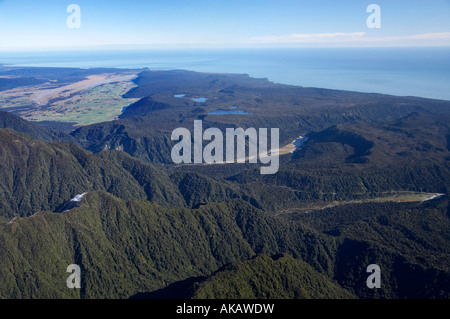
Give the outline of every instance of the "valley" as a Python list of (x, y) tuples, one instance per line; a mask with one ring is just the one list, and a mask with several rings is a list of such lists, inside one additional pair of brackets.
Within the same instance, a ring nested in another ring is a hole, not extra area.
[[(0, 298), (72, 299), (129, 298), (218, 298), (359, 299), (450, 298), (450, 203), (450, 101), (288, 86), (237, 74), (200, 73), (180, 70), (167, 71), (103, 69), (19, 68), (0, 67), (0, 202)], [(274, 174), (262, 175), (258, 164), (242, 163), (223, 165), (178, 165), (173, 162), (171, 133), (178, 128), (191, 129), (199, 119), (206, 128), (278, 128), (280, 133), (279, 170)], [(375, 290), (366, 287), (366, 267), (374, 262), (382, 268), (383, 288)], [(71, 264), (79, 265), (83, 275), (81, 289), (68, 289), (66, 267)], [(216, 110), (232, 110), (236, 106), (247, 114), (212, 114)]]
[(410, 192), (404, 191), (402, 192), (390, 192), (394, 194), (391, 194), (373, 198), (338, 202), (324, 203), (321, 205), (310, 206), (304, 207), (299, 207), (295, 209), (290, 209), (286, 211), (278, 211), (277, 215), (296, 213), (302, 212), (307, 213), (313, 213), (317, 210), (322, 210), (335, 207), (337, 206), (353, 204), (374, 203), (394, 202), (395, 203), (420, 202), (419, 203), (436, 199), (438, 199), (446, 195), (441, 193), (430, 193)]

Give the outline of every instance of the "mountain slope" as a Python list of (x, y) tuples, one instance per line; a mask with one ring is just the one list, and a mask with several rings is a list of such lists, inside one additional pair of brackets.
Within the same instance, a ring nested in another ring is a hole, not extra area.
[[(448, 199), (444, 198), (415, 209), (410, 213), (408, 207), (394, 206), (372, 218), (340, 223), (337, 232), (327, 233), (301, 222), (265, 213), (240, 200), (223, 203), (210, 203), (197, 209), (167, 209), (144, 200), (123, 200), (102, 191), (94, 191), (85, 196), (78, 207), (62, 213), (41, 212), (35, 215), (0, 224), (0, 275), (3, 280), (0, 290), (0, 296), (7, 298), (128, 298), (142, 292), (154, 292), (184, 280), (213, 275), (205, 281), (192, 280), (197, 283), (195, 297), (258, 297), (262, 296), (306, 298), (344, 298), (352, 296), (348, 291), (361, 298), (448, 298), (450, 280)], [(373, 290), (366, 287), (366, 267), (374, 262), (382, 268), (382, 289)], [(80, 265), (82, 272), (82, 289), (70, 290), (65, 285), (67, 277), (66, 267), (74, 263)], [(278, 261), (261, 257), (248, 261), (255, 255), (273, 255), (285, 252), (293, 257), (285, 257)], [(269, 282), (260, 277), (261, 272), (268, 274)], [(229, 263), (235, 264), (214, 274), (219, 269)], [(246, 280), (255, 283), (249, 291)], [(434, 229), (440, 227), (440, 234), (436, 237)]]
[[(277, 85), (263, 79), (251, 79), (244, 75), (200, 74), (182, 71), (160, 72), (144, 71), (136, 81), (138, 87), (127, 94), (141, 99), (124, 112), (120, 120), (81, 127), (70, 134), (75, 143), (64, 143), (66, 137), (1, 112), (5, 129), (0, 129), (0, 279), (0, 298), (127, 298), (133, 296), (160, 296), (177, 290), (184, 297), (267, 298), (450, 298), (450, 209), (448, 191), (450, 187), (449, 102)], [(259, 165), (172, 165), (170, 131), (178, 127), (192, 128), (193, 119), (203, 119), (204, 127), (279, 127), (282, 131), (280, 145), (308, 132), (309, 139), (295, 154), (282, 155), (278, 174), (261, 176)], [(424, 202), (388, 203), (384, 197), (413, 192), (444, 193), (442, 197)], [(81, 266), (83, 277), (80, 291), (66, 288), (66, 266), (75, 263)], [(371, 290), (366, 285), (366, 266), (376, 263), (382, 268), (382, 289)], [(252, 114), (225, 116), (207, 114), (215, 109), (227, 109), (233, 105)], [(61, 74), (68, 81), (87, 75), (64, 69)], [(80, 202), (68, 202), (77, 194), (86, 194)], [(205, 102), (194, 101), (201, 96), (208, 98)], [(179, 99), (173, 95), (182, 93), (187, 95)]]
[[(124, 199), (146, 199), (166, 207), (178, 207), (193, 206), (213, 199), (222, 200), (234, 191), (228, 190), (229, 186), (215, 182), (216, 190), (211, 190), (206, 194), (193, 198), (194, 190), (202, 185), (209, 185), (213, 182), (209, 178), (197, 175), (197, 183), (181, 184), (176, 183), (165, 171), (145, 163), (119, 151), (106, 151), (95, 155), (73, 144), (57, 142), (46, 143), (13, 131), (0, 130), (0, 184), (1, 188), (0, 197), (0, 215), (8, 218), (29, 216), (43, 210), (53, 211), (76, 195), (95, 190), (103, 190)], [(184, 181), (186, 173), (179, 173), (177, 177)]]
[(302, 213), (292, 213), (283, 216), (288, 219), (297, 221), (306, 227), (314, 229), (338, 239), (340, 243), (336, 255), (336, 261), (334, 265), (335, 279), (341, 285), (351, 290), (361, 298), (370, 298), (374, 295), (362, 284), (356, 286), (354, 282), (361, 282), (361, 275), (368, 264), (375, 263), (381, 266), (383, 288), (377, 293), (380, 298), (427, 298), (428, 293), (438, 298), (450, 298), (450, 207), (448, 195), (441, 198), (423, 202), (392, 202), (354, 203)]
[[(237, 215), (246, 215), (253, 210), (244, 203), (210, 204), (198, 210), (176, 210), (164, 209), (147, 201), (124, 201), (103, 192), (91, 192), (83, 199), (81, 206), (60, 214), (45, 212), (0, 225), (0, 272), (4, 282), (0, 289), (0, 294), (9, 298), (51, 298), (72, 297), (95, 298), (121, 298), (130, 296), (140, 291), (150, 291), (162, 288), (165, 284), (191, 277), (210, 273), (229, 262), (249, 258), (255, 254), (251, 246), (244, 238), (235, 220)], [(79, 291), (68, 290), (65, 286), (65, 268), (72, 263), (79, 264), (83, 272), (83, 288)]]
[(75, 140), (68, 135), (61, 132), (52, 131), (42, 127), (37, 124), (23, 119), (18, 116), (11, 113), (0, 110), (0, 129), (4, 129), (8, 128), (19, 132), (27, 134), (37, 139), (48, 142), (56, 140), (65, 141), (73, 141)]
[(282, 255), (272, 258), (262, 255), (247, 261), (226, 266), (211, 276), (195, 285), (193, 296), (194, 299), (329, 299), (356, 298), (356, 296), (342, 288), (327, 277), (322, 274), (318, 273), (310, 266), (306, 263), (289, 255)]

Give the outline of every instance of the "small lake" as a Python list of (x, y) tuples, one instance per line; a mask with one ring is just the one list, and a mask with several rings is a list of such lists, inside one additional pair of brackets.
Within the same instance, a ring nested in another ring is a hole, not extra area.
[(201, 98), (194, 98), (192, 99), (193, 101), (203, 103), (207, 101), (207, 98), (203, 97), (199, 97)]
[(186, 96), (186, 94), (175, 94), (174, 97), (177, 98), (182, 98)]
[(248, 113), (242, 110), (214, 110), (216, 111), (209, 112), (208, 115), (225, 115), (229, 114), (238, 115), (243, 115), (252, 114), (254, 113)]

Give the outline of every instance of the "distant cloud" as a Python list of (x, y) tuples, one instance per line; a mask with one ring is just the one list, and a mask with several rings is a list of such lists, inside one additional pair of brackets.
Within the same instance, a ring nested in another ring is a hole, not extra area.
[(351, 44), (355, 45), (360, 44), (401, 45), (439, 45), (450, 46), (450, 32), (441, 32), (418, 34), (402, 36), (383, 36), (379, 37), (375, 36), (367, 36), (366, 32), (353, 32), (349, 33), (337, 32), (332, 33), (322, 33), (296, 34), (277, 36), (269, 36), (257, 37), (249, 39), (244, 43), (251, 44), (315, 44)]
[(428, 33), (411, 35), (403, 36), (396, 36), (374, 37), (366, 37), (360, 40), (366, 43), (384, 43), (388, 44), (396, 43), (403, 44), (401, 43), (411, 44), (415, 44), (419, 45), (422, 44), (427, 45), (425, 44), (441, 45), (450, 46), (450, 32), (437, 32), (435, 33)]
[(319, 42), (336, 41), (343, 40), (346, 42), (353, 39), (360, 38), (364, 36), (365, 32), (357, 32), (349, 33), (335, 32), (333, 33), (324, 33), (302, 34), (295, 34), (280, 36), (273, 36), (257, 37), (253, 38), (248, 41), (250, 43), (298, 43)]
[(450, 42), (450, 32), (440, 32), (438, 33), (433, 33), (419, 34), (410, 36), (406, 36), (405, 39), (409, 39), (426, 40), (449, 40)]

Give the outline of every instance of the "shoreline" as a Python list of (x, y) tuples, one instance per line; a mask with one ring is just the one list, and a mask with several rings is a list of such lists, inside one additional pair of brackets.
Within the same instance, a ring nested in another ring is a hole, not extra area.
[[(85, 50), (57, 51), (19, 51), (16, 56), (10, 51), (0, 53), (0, 66), (25, 68), (23, 67), (53, 67), (91, 69), (96, 68), (112, 68), (132, 70), (146, 70), (159, 71), (182, 70), (204, 73), (221, 74), (246, 74), (253, 79), (265, 79), (273, 84), (371, 94), (391, 95), (397, 97), (411, 97), (437, 100), (450, 101), (450, 94), (444, 89), (447, 82), (441, 73), (448, 69), (448, 62), (442, 61), (442, 55), (450, 52), (450, 48), (425, 47), (419, 49), (432, 57), (438, 57), (435, 69), (440, 69), (442, 72), (421, 72), (420, 63), (416, 69), (412, 63), (428, 61), (424, 58), (417, 61), (416, 49), (408, 48), (378, 48), (374, 51), (368, 48), (259, 48), (245, 49), (227, 48), (205, 49), (108, 49), (91, 51)], [(386, 57), (383, 64), (367, 67), (371, 64), (363, 63), (358, 67), (348, 62), (360, 56), (370, 62), (378, 53)], [(275, 62), (268, 65), (265, 61), (279, 55), (284, 59), (282, 64)], [(332, 52), (351, 53), (348, 57), (340, 53), (336, 59)], [(319, 52), (318, 57), (314, 58), (314, 52)], [(404, 54), (406, 59), (400, 59)], [(298, 52), (299, 57), (294, 59)], [(23, 61), (32, 61), (24, 64)], [(410, 74), (411, 69), (414, 73)]]

